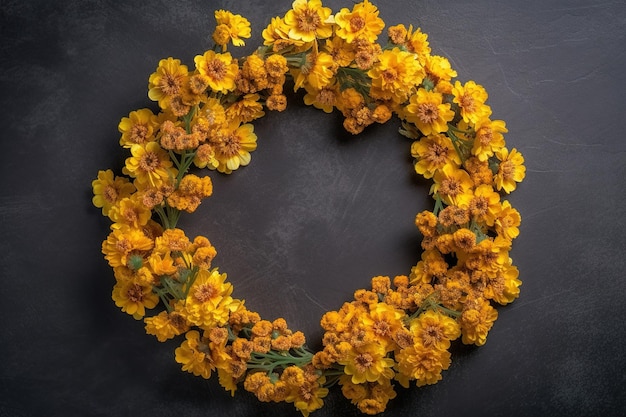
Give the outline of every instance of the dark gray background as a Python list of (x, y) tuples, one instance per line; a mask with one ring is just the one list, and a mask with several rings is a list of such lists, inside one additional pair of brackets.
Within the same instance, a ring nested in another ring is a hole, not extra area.
[[(228, 416), (298, 415), (291, 405), (261, 404), (241, 389), (233, 400), (218, 384), (181, 372), (172, 355), (179, 341), (162, 344), (144, 333), (143, 324), (118, 310), (110, 298), (114, 277), (99, 252), (109, 224), (91, 204), (91, 182), (99, 169), (120, 168), (126, 155), (118, 146), (117, 122), (133, 110), (151, 105), (146, 95), (147, 79), (161, 58), (174, 55), (193, 67), (193, 57), (208, 48), (214, 9), (225, 8), (250, 18), (255, 35), (238, 54), (250, 53), (271, 17), (285, 14), (291, 1), (0, 1), (0, 6), (1, 151), (0, 246), (2, 344), (0, 350), (0, 416)], [(524, 217), (520, 235), (511, 254), (523, 281), (520, 298), (501, 312), (485, 346), (479, 348), (455, 347), (452, 366), (437, 385), (400, 391), (384, 416), (573, 416), (616, 415), (624, 406), (624, 309), (625, 183), (626, 152), (625, 125), (626, 6), (620, 1), (378, 0), (386, 24), (414, 24), (428, 34), (433, 54), (447, 56), (463, 81), (473, 79), (487, 88), (494, 118), (504, 119), (508, 125), (507, 144), (526, 156), (527, 178), (509, 199)], [(255, 124), (260, 143), (250, 165), (229, 177), (214, 175), (215, 196), (203, 203), (199, 212), (181, 222), (190, 235), (206, 234), (219, 250), (216, 262), (235, 286), (235, 295), (269, 319), (284, 315), (292, 328), (305, 330), (311, 346), (318, 347), (322, 332), (317, 323), (324, 311), (336, 309), (374, 275), (406, 274), (419, 258), (419, 234), (412, 224), (415, 213), (430, 207), (427, 183), (415, 179), (408, 154), (410, 142), (396, 133), (398, 122), (372, 127), (356, 138), (342, 132), (341, 119), (301, 105), (301, 96), (290, 94), (288, 112), (269, 115)], [(360, 415), (336, 388), (315, 416)], [(335, 0), (324, 2), (336, 11), (353, 3)]]

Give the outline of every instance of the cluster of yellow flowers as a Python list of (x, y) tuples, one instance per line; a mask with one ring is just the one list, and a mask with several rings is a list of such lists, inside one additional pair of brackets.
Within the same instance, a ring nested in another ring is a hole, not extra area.
[[(471, 80), (462, 85), (445, 57), (432, 55), (426, 33), (400, 24), (388, 28), (386, 45), (376, 43), (385, 26), (377, 8), (367, 0), (333, 14), (320, 0), (295, 0), (286, 15), (274, 18), (262, 33), (264, 42), (253, 54), (236, 60), (226, 49), (231, 43), (239, 47), (252, 34), (246, 18), (223, 10), (216, 11), (215, 48), (195, 57), (193, 71), (175, 58), (162, 59), (149, 79), (148, 97), (158, 103), (158, 113), (146, 108), (132, 112), (119, 123), (120, 145), (131, 152), (119, 177), (112, 170), (100, 171), (93, 183), (93, 202), (112, 222), (111, 231), (101, 248), (115, 275), (112, 298), (123, 311), (145, 322), (145, 330), (161, 341), (185, 335), (174, 355), (185, 371), (207, 378), (216, 371), (220, 384), (234, 395), (239, 385), (262, 401), (291, 402), (304, 416), (321, 407), (330, 387), (338, 383), (344, 395), (366, 414), (380, 414), (395, 395), (394, 383), (407, 388), (412, 380), (419, 386), (436, 383), (450, 364), (450, 342), (459, 338), (466, 344), (482, 345), (498, 314), (493, 304), (508, 304), (518, 297), (521, 281), (509, 255), (513, 239), (519, 235), (520, 213), (501, 197), (512, 192), (526, 174), (521, 153), (505, 148), (503, 120), (492, 120), (485, 89)], [(211, 178), (190, 173), (193, 166), (228, 174), (249, 163), (258, 143), (251, 122), (269, 110), (284, 111), (287, 101), (283, 90), (288, 80), (296, 91), (304, 88), (304, 102), (329, 113), (336, 109), (344, 115), (344, 129), (356, 135), (372, 123), (385, 123), (395, 114), (403, 121), (400, 133), (414, 141), (410, 147), (416, 173), (432, 181), (433, 210), (418, 213), (414, 222), (423, 236), (421, 258), (406, 276), (374, 276), (370, 289), (356, 290), (353, 301), (322, 316), (323, 350), (311, 352), (302, 333), (290, 330), (282, 317), (270, 322), (244, 306), (244, 301), (232, 297), (233, 287), (213, 264), (217, 251), (205, 236), (190, 238), (176, 226), (181, 212), (194, 212), (203, 199), (213, 194)], [(160, 305), (164, 310), (147, 317), (145, 312)]]

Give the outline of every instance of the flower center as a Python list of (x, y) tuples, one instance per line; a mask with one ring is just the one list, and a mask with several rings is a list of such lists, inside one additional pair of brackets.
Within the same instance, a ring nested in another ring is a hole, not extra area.
[(160, 163), (158, 156), (155, 152), (147, 152), (140, 158), (139, 165), (140, 169), (146, 172), (152, 172), (156, 170)]
[(461, 97), (460, 102), (461, 107), (468, 112), (474, 112), (475, 108), (476, 108), (475, 101), (471, 95), (467, 94), (466, 94)]
[(180, 88), (182, 84), (180, 78), (172, 74), (165, 74), (160, 80), (159, 87), (163, 93), (167, 96), (174, 96), (179, 94)]
[(394, 69), (385, 69), (387, 70), (383, 71), (381, 75), (385, 82), (389, 83), (394, 81), (398, 78), (397, 73)]
[(207, 63), (206, 71), (208, 76), (213, 79), (218, 81), (223, 79), (227, 73), (227, 69), (225, 63), (218, 59), (214, 59)]
[(222, 142), (220, 142), (219, 146), (220, 152), (229, 157), (232, 157), (237, 155), (241, 148), (240, 138), (236, 134), (232, 133), (224, 138)]
[(103, 196), (105, 200), (111, 203), (115, 203), (117, 199), (118, 195), (117, 189), (111, 185), (107, 185), (104, 189), (103, 192)]
[(448, 156), (449, 150), (448, 148), (437, 143), (432, 143), (429, 147), (426, 153), (425, 158), (427, 160), (431, 163), (437, 165), (437, 166), (445, 164)]
[(510, 161), (505, 161), (501, 163), (499, 168), (502, 175), (504, 179), (510, 179), (512, 178), (514, 174), (515, 168), (512, 162)]
[(442, 193), (451, 196), (455, 196), (461, 193), (463, 189), (461, 183), (457, 180), (453, 178), (445, 178), (441, 184), (440, 189)]
[(492, 141), (493, 137), (493, 133), (491, 129), (481, 129), (478, 134), (477, 137), (481, 145), (485, 146), (490, 144)]
[(363, 17), (359, 16), (355, 16), (350, 19), (350, 27), (352, 32), (357, 32), (361, 30), (365, 25), (365, 20)]
[(306, 9), (299, 14), (297, 20), (297, 27), (300, 31), (307, 32), (311, 32), (316, 30), (320, 23), (320, 19), (318, 14), (314, 10)]
[(433, 325), (429, 325), (426, 330), (422, 335), (423, 343), (427, 346), (431, 346), (442, 340), (442, 335), (441, 328)]
[(438, 111), (437, 106), (433, 103), (422, 103), (418, 108), (417, 115), (420, 121), (425, 124), (429, 124), (437, 120), (438, 116)]
[(129, 138), (132, 143), (141, 144), (145, 142), (148, 135), (148, 127), (142, 124), (136, 124), (131, 127), (130, 133), (130, 138)]
[(201, 303), (205, 302), (209, 300), (214, 297), (217, 292), (213, 285), (206, 284), (201, 285), (195, 290), (193, 295), (195, 299)]
[(137, 303), (141, 303), (144, 298), (144, 296), (142, 288), (139, 284), (135, 283), (136, 284), (133, 284), (128, 288), (127, 293), (128, 300)]
[(474, 198), (470, 203), (470, 212), (474, 215), (478, 216), (482, 216), (486, 215), (489, 206), (487, 198), (480, 196)]
[(361, 353), (355, 357), (355, 362), (356, 368), (359, 373), (363, 373), (365, 372), (372, 366), (373, 362), (373, 357), (368, 353)]

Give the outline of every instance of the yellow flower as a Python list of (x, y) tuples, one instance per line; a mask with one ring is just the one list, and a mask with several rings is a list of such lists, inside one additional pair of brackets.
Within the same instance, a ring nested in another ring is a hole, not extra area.
[(292, 9), (285, 14), (284, 21), (289, 29), (288, 34), (291, 39), (300, 40), (304, 42), (311, 42), (316, 39), (324, 39), (331, 36), (333, 29), (331, 24), (327, 22), (332, 12), (330, 8), (323, 7), (321, 0), (295, 0), (292, 4)]
[(136, 185), (144, 188), (147, 186), (158, 187), (176, 176), (176, 171), (170, 158), (167, 152), (163, 149), (155, 142), (150, 142), (145, 145), (136, 144), (131, 147), (131, 151), (132, 157), (127, 158), (123, 169), (123, 173), (136, 179)]
[(344, 365), (344, 372), (348, 375), (352, 376), (351, 381), (355, 384), (367, 382), (375, 382), (384, 379), (391, 379), (394, 374), (392, 368), (394, 365), (394, 360), (390, 358), (386, 357), (387, 352), (382, 345), (375, 343), (368, 343), (357, 348), (353, 347), (348, 351), (346, 355), (338, 360), (339, 364)]
[(303, 47), (306, 43), (301, 40), (291, 39), (289, 36), (290, 27), (285, 23), (284, 19), (277, 17), (273, 17), (269, 25), (263, 30), (262, 34), (265, 46), (273, 46), (275, 51), (279, 51), (293, 44), (297, 48)]
[(217, 53), (209, 49), (202, 55), (195, 56), (194, 61), (198, 72), (207, 77), (208, 86), (215, 92), (220, 93), (226, 93), (235, 89), (235, 80), (239, 71), (237, 61), (233, 59), (230, 53)]
[(428, 35), (422, 32), (420, 28), (414, 29), (410, 24), (407, 34), (407, 49), (411, 52), (416, 54), (419, 60), (424, 65), (428, 56), (430, 55), (431, 49), (429, 46)]
[(158, 296), (152, 292), (152, 286), (138, 283), (131, 281), (118, 281), (115, 285), (112, 292), (112, 297), (115, 302), (116, 306), (120, 307), (122, 311), (131, 315), (138, 320), (142, 318), (145, 314), (145, 309), (155, 308), (159, 300)]
[(141, 109), (136, 111), (132, 111), (128, 117), (123, 117), (118, 125), (118, 131), (123, 134), (120, 139), (120, 145), (126, 148), (130, 148), (134, 144), (144, 144), (150, 141), (154, 140), (154, 134), (159, 125), (157, 117), (150, 109)]
[(511, 205), (508, 201), (504, 201), (501, 206), (499, 212), (495, 217), (495, 228), (499, 236), (503, 237), (509, 241), (516, 238), (519, 234), (519, 227), (521, 223), (521, 214), (514, 208)]
[(411, 322), (410, 329), (415, 338), (420, 341), (423, 346), (427, 348), (432, 348), (440, 350), (447, 350), (450, 346), (450, 341), (458, 338), (461, 334), (460, 327), (457, 321), (446, 315), (440, 312), (432, 310), (427, 310)]
[(263, 105), (259, 102), (260, 98), (259, 94), (245, 94), (242, 99), (234, 103), (226, 109), (226, 115), (227, 119), (238, 124), (242, 124), (247, 123), (264, 116)]
[(109, 210), (109, 218), (116, 223), (115, 228), (119, 227), (119, 225), (124, 224), (137, 229), (147, 224), (152, 215), (151, 210), (144, 205), (141, 200), (139, 195), (135, 193), (129, 197), (123, 198)]
[[(224, 30), (224, 33), (228, 36), (218, 36), (214, 33), (213, 38), (217, 45), (221, 46), (223, 50), (225, 50), (229, 41), (232, 41), (234, 46), (244, 46), (245, 42), (240, 38), (250, 38), (251, 34), (250, 22), (245, 18), (240, 15), (236, 15), (228, 11), (222, 10), (215, 10), (214, 15), (217, 23), (216, 34)], [(223, 28), (218, 31), (219, 27)]]
[(406, 316), (404, 313), (385, 303), (379, 302), (370, 306), (369, 314), (363, 316), (361, 320), (362, 325), (365, 327), (367, 332), (371, 334), (372, 339), (377, 340), (388, 349), (396, 333), (403, 328), (402, 318)]
[(462, 207), (466, 207), (473, 195), (473, 182), (470, 176), (465, 170), (456, 168), (449, 164), (436, 171), (433, 177), (434, 183), (431, 187), (431, 193), (438, 193), (444, 202), (449, 205), (454, 205)]
[(201, 376), (206, 379), (210, 378), (211, 372), (215, 370), (215, 364), (211, 355), (211, 351), (209, 347), (209, 341), (203, 337), (202, 339), (199, 332), (195, 330), (190, 330), (185, 334), (186, 339), (175, 351), (175, 360), (182, 365), (182, 370), (192, 373), (197, 376)]
[(336, 83), (332, 83), (320, 89), (314, 88), (308, 83), (304, 85), (307, 92), (304, 97), (304, 101), (306, 105), (312, 105), (316, 108), (323, 110), (326, 113), (331, 113), (338, 102), (340, 95), (339, 87)]
[(348, 67), (352, 62), (355, 58), (355, 51), (354, 47), (343, 39), (337, 36), (326, 39), (323, 50), (332, 56), (334, 62), (340, 67)]
[(158, 101), (159, 107), (162, 109), (168, 108), (171, 100), (175, 97), (181, 96), (188, 80), (188, 66), (181, 64), (181, 60), (170, 57), (169, 58), (160, 60), (156, 72), (150, 75), (149, 80), (149, 90), (148, 95), (151, 100)]
[(224, 325), (228, 321), (228, 317), (231, 311), (235, 311), (239, 305), (239, 301), (232, 299), (231, 295), (233, 290), (232, 284), (225, 282), (226, 278), (226, 274), (220, 274), (215, 268), (213, 271), (199, 270), (186, 299), (184, 310), (181, 312), (189, 322), (199, 326), (212, 327)]
[(97, 179), (92, 181), (92, 187), (94, 195), (92, 202), (95, 207), (102, 208), (102, 214), (106, 216), (108, 215), (109, 211), (116, 203), (124, 198), (129, 197), (136, 189), (134, 185), (125, 177), (115, 177), (111, 169), (105, 171), (99, 170)]
[(447, 58), (440, 56), (429, 56), (425, 59), (425, 67), (428, 78), (432, 80), (436, 87), (440, 81), (449, 81), (453, 78), (457, 76), (457, 72), (451, 68), (450, 62)]
[(411, 270), (409, 277), (412, 284), (429, 283), (434, 276), (442, 276), (448, 270), (448, 265), (439, 251), (432, 249), (434, 250), (426, 250), (422, 252), (421, 259)]
[(408, 104), (405, 109), (405, 119), (414, 124), (424, 135), (445, 132), (449, 129), (447, 123), (453, 119), (455, 114), (450, 108), (450, 103), (443, 103), (443, 98), (442, 94), (434, 91), (428, 91), (421, 87), (417, 93), (411, 96)]
[(491, 109), (485, 102), (489, 96), (483, 86), (477, 84), (473, 81), (469, 81), (463, 85), (457, 80), (452, 90), (454, 97), (453, 102), (459, 105), (461, 115), (464, 121), (474, 124), (478, 122), (480, 119), (491, 116)]
[(446, 165), (451, 165), (455, 167), (460, 167), (461, 160), (453, 145), (451, 139), (442, 134), (433, 134), (423, 137), (418, 141), (413, 142), (411, 149), (411, 155), (416, 158), (415, 171), (426, 178), (431, 178), (437, 170), (442, 168)]
[(480, 298), (467, 303), (459, 319), (462, 333), (462, 342), (465, 344), (473, 344), (480, 346), (485, 344), (488, 333), (498, 316), (497, 310), (493, 308), (487, 300)]
[(146, 333), (157, 337), (158, 341), (162, 342), (184, 333), (189, 330), (189, 325), (184, 317), (178, 311), (173, 311), (169, 313), (167, 311), (163, 311), (155, 316), (144, 319)]
[(245, 124), (240, 126), (232, 125), (226, 132), (219, 142), (215, 145), (215, 158), (218, 162), (217, 171), (228, 174), (242, 166), (248, 165), (251, 159), (250, 153), (256, 149), (256, 145), (257, 136), (253, 133), (254, 127), (250, 124)]
[(499, 151), (504, 147), (505, 143), (502, 133), (508, 132), (505, 122), (501, 120), (492, 121), (488, 118), (485, 118), (478, 121), (474, 127), (476, 134), (471, 152), (481, 161), (487, 161), (489, 157), (493, 156), (495, 151)]
[(331, 80), (335, 74), (336, 64), (330, 55), (324, 52), (317, 53), (313, 52), (306, 55), (306, 61), (301, 67), (293, 69), (292, 74), (294, 78), (294, 91), (296, 91), (307, 84), (316, 89), (320, 89), (330, 84)]
[(492, 186), (484, 184), (477, 187), (474, 191), (474, 196), (469, 202), (468, 210), (469, 208), (471, 214), (478, 222), (483, 222), (489, 226), (493, 226), (497, 215), (501, 210), (499, 193), (495, 192)]
[(497, 288), (493, 288), (491, 299), (500, 304), (505, 305), (512, 302), (519, 297), (520, 289), (522, 282), (519, 278), (519, 272), (518, 268), (512, 265), (505, 265), (498, 274), (501, 279), (501, 284)]
[(295, 408), (299, 410), (304, 417), (308, 417), (310, 413), (323, 407), (324, 404), (323, 399), (327, 396), (329, 392), (328, 388), (321, 387), (326, 379), (322, 377), (319, 382), (312, 382), (306, 381), (296, 389), (291, 392), (285, 399), (286, 402), (293, 402)]
[(343, 39), (348, 43), (352, 43), (355, 38), (359, 38), (364, 39), (371, 43), (375, 42), (378, 36), (382, 31), (384, 27), (384, 21), (378, 17), (379, 12), (376, 6), (372, 4), (367, 0), (355, 5), (352, 11), (346, 8), (342, 8), (339, 12), (335, 14), (334, 19), (338, 27), (336, 31), (337, 36)]
[(113, 230), (102, 244), (102, 252), (111, 267), (129, 266), (129, 260), (132, 255), (144, 256), (153, 249), (154, 244), (153, 240), (148, 237), (139, 229), (133, 229), (127, 226), (124, 226)]
[(416, 379), (417, 386), (422, 386), (436, 383), (442, 378), (441, 374), (443, 370), (448, 369), (451, 363), (449, 351), (437, 349), (433, 347), (427, 347), (418, 342), (411, 346), (400, 350), (395, 357), (397, 361), (397, 368), (400, 373), (397, 378), (404, 387), (408, 389), (408, 380)]
[(514, 148), (510, 152), (505, 148), (503, 148), (495, 152), (496, 157), (500, 160), (498, 171), (494, 178), (497, 190), (503, 190), (507, 193), (511, 193), (517, 186), (516, 182), (520, 182), (525, 178), (526, 169), (524, 165), (524, 159), (521, 153)]
[(372, 79), (372, 84), (370, 93), (373, 98), (390, 99), (397, 103), (401, 103), (405, 101), (415, 86), (422, 82), (425, 74), (424, 69), (414, 55), (408, 52), (403, 51), (396, 47), (392, 50), (387, 50), (378, 56), (378, 60), (368, 72), (368, 76)]

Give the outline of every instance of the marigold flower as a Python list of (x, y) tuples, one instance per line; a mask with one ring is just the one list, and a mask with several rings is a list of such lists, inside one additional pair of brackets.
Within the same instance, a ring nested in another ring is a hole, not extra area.
[(433, 177), (434, 183), (431, 187), (431, 193), (438, 193), (439, 195), (446, 204), (466, 207), (472, 197), (473, 182), (470, 176), (465, 170), (456, 168), (449, 164), (436, 171)]
[(503, 148), (495, 152), (496, 157), (500, 160), (498, 171), (495, 176), (494, 180), (497, 190), (503, 190), (507, 193), (511, 193), (517, 186), (516, 182), (520, 182), (525, 178), (526, 168), (524, 165), (524, 159), (521, 153), (514, 148), (509, 152), (507, 148)]
[(482, 86), (477, 84), (473, 81), (469, 81), (463, 85), (457, 80), (452, 90), (454, 97), (453, 102), (459, 105), (461, 115), (464, 121), (474, 124), (483, 118), (491, 116), (491, 109), (488, 105), (484, 104), (488, 97), (486, 90)]
[(200, 333), (195, 330), (189, 330), (185, 336), (186, 340), (175, 350), (175, 360), (182, 365), (182, 370), (192, 373), (197, 376), (201, 376), (207, 380), (210, 376), (212, 371), (216, 369), (214, 360), (211, 355), (208, 341), (200, 337)]
[(144, 255), (150, 251), (154, 245), (153, 240), (145, 236), (141, 230), (137, 229), (133, 229), (127, 226), (113, 230), (102, 244), (102, 251), (106, 259), (111, 267), (128, 266), (128, 262), (131, 255), (136, 254)]
[(134, 144), (144, 144), (155, 139), (154, 138), (155, 132), (159, 124), (157, 116), (149, 109), (139, 109), (141, 110), (132, 111), (128, 117), (123, 117), (118, 125), (118, 131), (123, 134), (120, 139), (120, 145), (126, 148), (130, 148)]
[(447, 58), (440, 56), (436, 56), (428, 55), (425, 61), (425, 68), (427, 76), (436, 86), (442, 81), (449, 81), (453, 78), (457, 76), (457, 72), (451, 68), (450, 62)]
[(369, 343), (357, 348), (353, 348), (348, 351), (346, 355), (338, 360), (338, 363), (345, 366), (344, 371), (347, 375), (351, 375), (352, 383), (357, 384), (365, 382), (375, 382), (385, 378), (389, 379), (393, 377), (394, 373), (392, 369), (394, 365), (394, 360), (390, 358), (386, 357), (386, 351), (384, 347), (375, 343)]
[(94, 195), (92, 201), (95, 207), (102, 208), (102, 214), (107, 217), (110, 209), (118, 202), (124, 198), (129, 197), (136, 189), (134, 185), (125, 177), (116, 177), (111, 169), (105, 170), (107, 171), (99, 170), (97, 179), (92, 181), (92, 187)]
[(440, 252), (436, 250), (422, 251), (421, 259), (411, 270), (409, 277), (411, 284), (418, 283), (429, 283), (434, 276), (441, 276), (447, 271), (448, 266)]
[(412, 90), (412, 88), (422, 82), (425, 74), (424, 69), (411, 53), (403, 51), (396, 47), (392, 50), (387, 50), (378, 56), (378, 60), (368, 72), (368, 76), (372, 79), (372, 85), (370, 93), (373, 98), (390, 99), (397, 103), (405, 102)]
[(330, 55), (324, 52), (315, 53), (314, 51), (306, 55), (306, 62), (298, 68), (293, 69), (292, 71), (294, 78), (294, 91), (296, 91), (304, 86), (308, 84), (313, 88), (318, 90), (330, 84), (331, 80), (335, 74), (336, 64)]
[(411, 322), (410, 329), (411, 333), (420, 341), (423, 346), (429, 348), (431, 347), (440, 350), (447, 350), (450, 345), (450, 341), (458, 338), (461, 334), (460, 326), (456, 320), (438, 311), (431, 310), (427, 310)]
[(127, 158), (123, 169), (123, 173), (134, 178), (138, 186), (143, 187), (147, 186), (158, 187), (171, 178), (176, 176), (176, 170), (173, 166), (173, 163), (166, 151), (161, 148), (157, 142), (150, 142), (145, 145), (133, 145), (131, 148), (132, 157)]
[(409, 104), (405, 107), (405, 117), (407, 121), (414, 123), (419, 130), (425, 135), (436, 133), (446, 132), (449, 129), (447, 123), (453, 119), (455, 114), (450, 108), (450, 103), (443, 103), (443, 98), (442, 94), (434, 91), (428, 91), (423, 88), (419, 88), (416, 94), (412, 95), (409, 100)]
[(491, 305), (486, 299), (477, 299), (467, 303), (459, 319), (462, 333), (462, 342), (465, 344), (473, 344), (480, 346), (485, 344), (488, 333), (498, 316), (498, 312)]
[(500, 195), (494, 191), (492, 186), (484, 184), (477, 187), (474, 191), (474, 196), (470, 201), (468, 207), (471, 214), (477, 221), (482, 222), (489, 226), (493, 226), (497, 215), (501, 210), (500, 199)]
[(113, 288), (112, 294), (112, 298), (115, 302), (116, 306), (120, 307), (123, 311), (133, 316), (137, 320), (141, 319), (145, 314), (145, 308), (152, 309), (158, 304), (159, 299), (157, 295), (152, 292), (152, 286), (130, 281), (118, 281)]
[(143, 205), (139, 195), (135, 193), (128, 197), (122, 199), (116, 204), (110, 208), (108, 215), (111, 220), (116, 223), (113, 227), (118, 228), (123, 224), (138, 229), (147, 224), (153, 214), (150, 209)]
[(237, 62), (232, 57), (230, 53), (217, 53), (209, 49), (202, 55), (195, 56), (194, 61), (197, 69), (199, 73), (206, 76), (209, 87), (215, 92), (226, 93), (235, 89), (235, 82), (239, 69)]
[(225, 50), (229, 41), (232, 41), (234, 46), (242, 46), (246, 45), (242, 38), (251, 38), (251, 31), (250, 22), (245, 18), (240, 15), (236, 15), (228, 11), (222, 10), (215, 10), (214, 15), (216, 20), (217, 26), (221, 28), (222, 34), (226, 33), (226, 36), (219, 36), (219, 33), (214, 33), (213, 38), (216, 43)]
[(289, 38), (306, 42), (311, 42), (317, 39), (324, 39), (332, 36), (333, 26), (327, 21), (332, 12), (330, 8), (323, 7), (321, 0), (295, 0), (292, 4), (292, 9), (285, 13), (284, 22), (288, 28), (288, 34)]
[(355, 4), (351, 12), (348, 8), (342, 8), (339, 12), (335, 14), (334, 19), (338, 27), (336, 30), (336, 35), (344, 40), (348, 43), (352, 43), (355, 38), (361, 38), (366, 40), (367, 42), (374, 43), (384, 27), (384, 21), (378, 17), (379, 13), (378, 8), (367, 0), (364, 0), (363, 2)]
[(187, 84), (189, 72), (187, 65), (181, 64), (181, 60), (170, 57), (169, 58), (160, 60), (156, 72), (149, 77), (148, 95), (151, 100), (158, 101), (159, 108), (164, 109), (168, 108), (171, 100), (175, 97), (182, 95)]
[(245, 94), (242, 99), (234, 103), (226, 109), (226, 115), (227, 119), (238, 124), (242, 124), (247, 123), (264, 116), (263, 106), (259, 101), (260, 97), (259, 94)]
[(169, 313), (167, 311), (163, 311), (154, 317), (144, 318), (146, 333), (156, 336), (158, 341), (163, 342), (188, 331), (189, 329), (189, 325), (184, 317), (176, 311)]
[(230, 126), (227, 132), (215, 147), (215, 158), (219, 164), (216, 168), (220, 172), (228, 174), (242, 166), (248, 165), (251, 159), (250, 153), (256, 149), (256, 143), (257, 137), (254, 133), (254, 127), (250, 124), (246, 124), (239, 126), (235, 124)]
[(408, 388), (408, 380), (416, 379), (417, 386), (422, 386), (436, 383), (442, 378), (441, 372), (449, 368), (451, 362), (449, 351), (437, 349), (433, 347), (427, 347), (419, 343), (415, 343), (414, 345), (401, 350), (396, 355), (398, 374), (396, 379), (406, 388)]
[(428, 35), (422, 32), (420, 28), (414, 29), (411, 24), (408, 29), (406, 46), (409, 51), (417, 55), (418, 58), (421, 63), (424, 64), (431, 51), (428, 40)]
[(419, 140), (414, 142), (411, 146), (411, 154), (416, 160), (414, 167), (416, 172), (428, 179), (432, 177), (436, 171), (447, 165), (450, 165), (458, 168), (461, 164), (461, 160), (453, 145), (451, 139), (442, 134), (432, 134), (423, 137)]
[(508, 132), (505, 122), (501, 120), (497, 120), (493, 121), (488, 118), (484, 118), (477, 122), (474, 127), (476, 134), (471, 151), (472, 155), (474, 155), (481, 161), (486, 161), (497, 151), (501, 150), (505, 146), (504, 138), (502, 134)]
[(519, 227), (521, 223), (521, 214), (514, 208), (511, 205), (508, 201), (504, 201), (501, 206), (499, 211), (495, 217), (495, 228), (498, 235), (503, 237), (509, 241), (516, 238), (519, 234)]
[(192, 323), (201, 326), (213, 327), (224, 325), (228, 320), (230, 313), (238, 308), (239, 301), (232, 299), (231, 295), (233, 290), (232, 284), (225, 282), (226, 278), (226, 274), (220, 274), (216, 269), (212, 271), (199, 270), (195, 280), (189, 290), (189, 294), (186, 299), (184, 311), (180, 313), (185, 315), (186, 319)]

